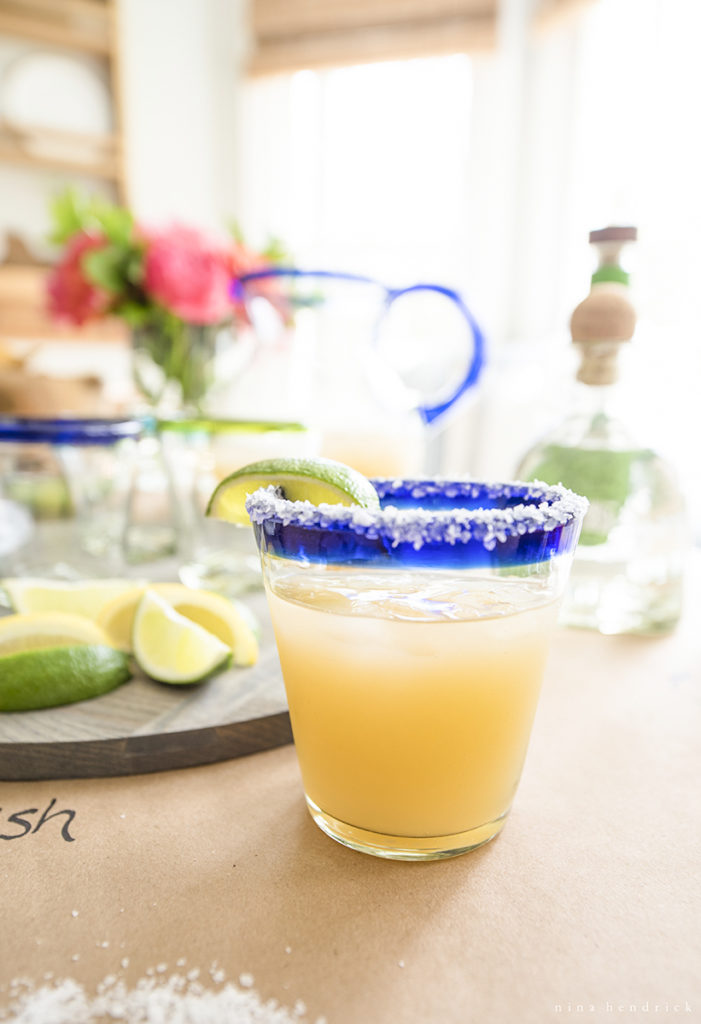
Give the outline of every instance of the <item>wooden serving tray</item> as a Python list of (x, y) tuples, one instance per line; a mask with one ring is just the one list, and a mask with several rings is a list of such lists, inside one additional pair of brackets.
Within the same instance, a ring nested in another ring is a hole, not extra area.
[(0, 780), (9, 781), (126, 775), (188, 767), (242, 756), (293, 742), (277, 652), (263, 594), (247, 599), (262, 626), (260, 658), (251, 668), (233, 668), (197, 686), (166, 686), (137, 675), (131, 681), (103, 696), (71, 705), (28, 712), (0, 713)]

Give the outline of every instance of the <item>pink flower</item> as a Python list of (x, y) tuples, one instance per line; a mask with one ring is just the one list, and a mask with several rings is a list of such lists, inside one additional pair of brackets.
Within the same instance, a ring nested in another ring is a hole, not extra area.
[(105, 237), (81, 230), (70, 239), (61, 261), (51, 272), (47, 282), (48, 304), (49, 312), (57, 319), (80, 325), (105, 314), (109, 308), (111, 295), (91, 282), (82, 267), (82, 260), (86, 253), (105, 246)]
[(226, 249), (195, 229), (176, 225), (157, 232), (145, 232), (146, 242), (144, 261), (144, 288), (150, 296), (185, 321), (200, 324), (220, 322), (232, 314), (232, 306), (230, 296), (231, 275), (230, 254)]

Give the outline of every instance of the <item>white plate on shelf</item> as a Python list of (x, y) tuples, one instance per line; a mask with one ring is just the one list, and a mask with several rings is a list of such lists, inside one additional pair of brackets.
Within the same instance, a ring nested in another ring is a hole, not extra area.
[(113, 130), (112, 106), (109, 87), (105, 75), (94, 58), (82, 56), (70, 56), (41, 51), (30, 51), (16, 58), (7, 65), (0, 81), (0, 116), (16, 129), (33, 133), (43, 129), (89, 136), (108, 136)]

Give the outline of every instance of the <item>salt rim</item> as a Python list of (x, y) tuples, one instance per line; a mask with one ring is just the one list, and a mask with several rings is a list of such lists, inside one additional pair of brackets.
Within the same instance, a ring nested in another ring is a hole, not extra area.
[(327, 530), (349, 530), (368, 539), (382, 539), (394, 547), (408, 543), (418, 550), (425, 544), (446, 543), (451, 545), (477, 540), (489, 551), (510, 538), (540, 532), (547, 533), (570, 524), (583, 516), (588, 507), (588, 500), (561, 485), (549, 485), (541, 481), (499, 483), (486, 481), (424, 480), (373, 480), (379, 498), (408, 497), (416, 501), (436, 496), (458, 499), (484, 500), (486, 504), (500, 499), (523, 498), (521, 503), (505, 508), (444, 509), (404, 508), (388, 505), (377, 511), (355, 505), (313, 504), (308, 501), (291, 501), (281, 497), (274, 485), (259, 489), (246, 499), (246, 508), (252, 522), (259, 525), (273, 521), (285, 526)]

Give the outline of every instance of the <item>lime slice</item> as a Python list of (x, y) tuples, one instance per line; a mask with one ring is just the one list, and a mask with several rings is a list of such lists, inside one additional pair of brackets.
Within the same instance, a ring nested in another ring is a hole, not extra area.
[(96, 616), (96, 623), (109, 635), (111, 643), (116, 647), (131, 654), (132, 636), (135, 613), (146, 589), (143, 585), (132, 587), (116, 595), (101, 608)]
[(58, 611), (81, 615), (95, 620), (102, 607), (119, 594), (136, 586), (140, 580), (111, 579), (68, 581), (28, 577), (26, 578), (7, 578), (0, 580), (0, 585), (5, 591), (14, 610), (21, 613), (52, 611)]
[(114, 689), (128, 680), (131, 674), (126, 655), (110, 646), (84, 644), (76, 646), (60, 646), (20, 652), (0, 657), (0, 711), (26, 711), (66, 704), (98, 696)]
[(88, 644), (113, 646), (109, 635), (95, 623), (84, 617), (74, 614), (59, 612), (33, 612), (10, 615), (0, 619), (0, 657), (18, 652), (65, 645)]
[[(217, 637), (233, 651), (233, 663), (238, 666), (254, 665), (258, 657), (258, 646), (255, 621), (245, 605), (206, 590), (196, 590), (179, 583), (154, 583), (148, 588), (164, 600), (179, 614), (196, 623)], [(144, 594), (145, 587), (137, 587), (118, 596), (102, 609), (97, 620), (116, 646), (125, 651), (131, 651), (134, 621), (137, 608)]]
[(200, 682), (230, 664), (232, 649), (212, 633), (177, 612), (153, 590), (147, 589), (138, 605), (135, 616), (132, 641), (133, 651), (140, 668), (153, 679), (160, 682), (175, 684), (186, 684)]
[(360, 473), (345, 464), (322, 458), (279, 458), (255, 462), (241, 468), (228, 476), (220, 483), (211, 496), (206, 514), (232, 523), (248, 525), (250, 521), (245, 508), (246, 497), (258, 489), (272, 485), (280, 488), (284, 497), (293, 501), (308, 501), (316, 505), (323, 503), (361, 506), (370, 509), (379, 509), (379, 498), (370, 481)]
[(152, 589), (178, 613), (214, 635), (233, 651), (233, 664), (237, 666), (249, 666), (257, 662), (258, 654), (257, 625), (254, 618), (246, 606), (239, 602), (228, 599), (221, 595), (210, 591), (193, 589), (182, 584), (164, 583), (155, 585)]

